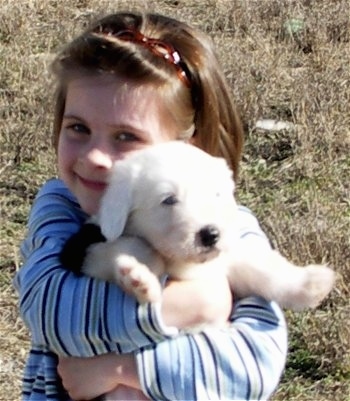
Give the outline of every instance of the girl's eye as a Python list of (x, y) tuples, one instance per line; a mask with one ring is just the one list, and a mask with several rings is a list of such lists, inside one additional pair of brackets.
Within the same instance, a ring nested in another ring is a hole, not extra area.
[(67, 129), (72, 132), (78, 134), (89, 134), (90, 132), (90, 130), (83, 124), (79, 123), (75, 123), (67, 126)]
[(140, 141), (140, 138), (136, 135), (130, 132), (120, 132), (122, 133), (118, 133), (115, 138), (119, 142), (127, 142)]

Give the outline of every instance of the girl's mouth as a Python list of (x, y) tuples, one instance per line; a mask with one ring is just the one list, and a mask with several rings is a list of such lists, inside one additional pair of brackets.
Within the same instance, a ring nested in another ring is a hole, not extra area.
[(87, 188), (95, 191), (102, 192), (106, 190), (107, 185), (105, 182), (101, 181), (97, 181), (84, 178), (78, 175), (79, 176), (77, 176), (80, 182)]

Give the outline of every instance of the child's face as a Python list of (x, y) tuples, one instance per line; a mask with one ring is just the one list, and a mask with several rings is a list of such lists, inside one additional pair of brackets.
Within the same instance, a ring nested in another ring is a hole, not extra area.
[(119, 88), (126, 82), (115, 77), (97, 76), (75, 79), (68, 84), (65, 108), (59, 137), (58, 150), (58, 169), (61, 178), (77, 198), (83, 210), (89, 214), (95, 213), (107, 184), (108, 176), (114, 162), (125, 157), (134, 150), (157, 143), (176, 139), (178, 130), (174, 121), (164, 105), (162, 99), (157, 93), (156, 89), (149, 86), (138, 88), (134, 85), (130, 85), (126, 91)]

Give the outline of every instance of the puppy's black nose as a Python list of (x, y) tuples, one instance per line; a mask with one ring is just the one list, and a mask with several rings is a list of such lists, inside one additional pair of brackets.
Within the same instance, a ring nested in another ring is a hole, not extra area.
[(203, 246), (207, 247), (211, 247), (217, 243), (220, 237), (220, 232), (216, 226), (212, 225), (208, 225), (201, 229), (199, 233), (200, 237), (200, 240)]

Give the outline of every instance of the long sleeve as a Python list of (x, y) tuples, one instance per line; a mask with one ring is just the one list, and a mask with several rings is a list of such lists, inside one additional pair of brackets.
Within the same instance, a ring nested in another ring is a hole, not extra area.
[[(140, 379), (144, 393), (152, 400), (240, 400), (267, 400), (276, 388), (284, 368), (287, 351), (287, 327), (282, 313), (277, 305), (256, 297), (239, 300), (235, 305), (229, 329), (220, 329), (211, 327), (196, 333), (186, 333), (163, 342), (146, 347), (137, 352), (137, 360)], [(270, 247), (269, 241), (261, 229), (256, 218), (247, 208), (240, 206), (238, 228), (240, 245), (254, 252), (263, 247)]]
[(157, 400), (254, 400), (267, 400), (276, 388), (284, 367), (287, 349), (287, 333), (285, 321), (281, 312), (276, 305), (257, 298), (251, 297), (239, 301), (236, 305), (229, 329), (208, 328), (197, 333), (188, 333), (146, 348), (137, 352), (137, 359), (140, 377), (143, 389), (150, 399)]
[[(86, 217), (61, 181), (53, 180), (46, 184), (38, 194), (30, 215), (28, 236), (21, 246), (24, 262), (13, 282), (20, 295), (20, 312), (32, 335), (32, 346), (24, 375), (23, 400), (70, 400), (62, 388), (57, 373), (57, 355), (91, 356), (107, 352), (123, 353), (135, 350), (140, 378), (145, 394), (154, 399), (204, 400), (215, 399), (247, 399), (235, 398), (238, 390), (232, 385), (245, 388), (245, 394), (262, 393), (261, 399), (275, 386), (281, 373), (285, 351), (285, 327), (276, 307), (264, 304), (247, 308), (236, 307), (229, 330), (220, 330), (212, 328), (196, 334), (186, 333), (178, 334), (176, 329), (163, 326), (158, 306), (149, 304), (139, 306), (132, 297), (126, 295), (116, 286), (86, 277), (77, 277), (60, 266), (58, 256), (66, 240), (79, 229)], [(244, 209), (241, 238), (254, 243), (267, 243), (266, 237), (258, 229), (255, 218)], [(266, 309), (270, 323), (261, 321), (261, 311)], [(249, 352), (239, 352), (243, 344)], [(251, 366), (256, 366), (255, 373), (251, 373)], [(244, 365), (249, 372), (244, 376)], [(241, 360), (240, 368), (237, 364), (240, 356)]]
[[(15, 278), (14, 283), (20, 295), (20, 312), (31, 333), (33, 344), (49, 349), (59, 355), (82, 356), (86, 357), (108, 352), (127, 352), (165, 338), (167, 333), (159, 317), (160, 313), (154, 305), (138, 305), (133, 297), (127, 295), (116, 286), (86, 277), (78, 277), (60, 266), (59, 254), (65, 242), (73, 232), (77, 231), (86, 217), (60, 180), (52, 180), (47, 183), (39, 193), (33, 206), (29, 221), (29, 233), (21, 248), (24, 259), (24, 263)], [(175, 331), (170, 329), (169, 333)]]

